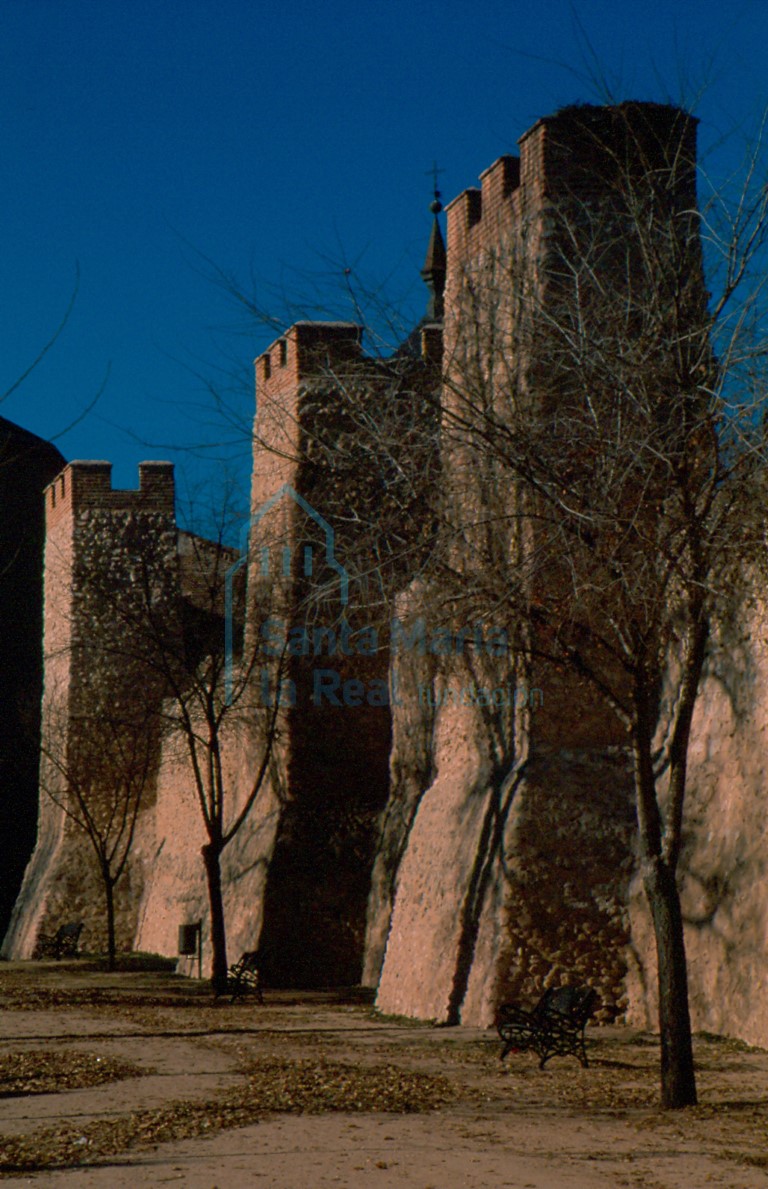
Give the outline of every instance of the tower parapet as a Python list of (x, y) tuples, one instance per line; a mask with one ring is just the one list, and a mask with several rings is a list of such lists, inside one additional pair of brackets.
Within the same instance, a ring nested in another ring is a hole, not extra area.
[[(588, 698), (574, 674), (557, 672), (513, 647), (496, 658), (447, 656), (440, 661), (428, 714), (409, 706), (393, 715), (391, 812), (385, 816), (376, 912), (393, 899), (392, 913), (368, 936), (384, 957), (376, 1004), (382, 1011), (454, 1022), (488, 1024), (504, 997), (535, 998), (553, 980), (585, 979), (596, 986), (605, 1007), (622, 1005), (623, 920), (632, 818), (631, 770), (620, 750), (624, 738), (599, 699)], [(560, 400), (569, 375), (580, 397), (587, 381), (557, 342), (577, 335), (567, 317), (568, 282), (588, 272), (634, 310), (648, 276), (640, 267), (643, 244), (639, 231), (648, 223), (656, 229), (672, 259), (675, 301), (684, 290), (692, 305), (703, 296), (695, 196), (696, 122), (679, 108), (628, 102), (610, 107), (572, 106), (538, 122), (519, 139), (520, 157), (501, 156), (480, 177), (481, 186), (464, 191), (447, 206), (448, 256), (445, 305), (445, 350), (440, 471), (442, 510), (461, 533), (446, 534), (453, 568), (471, 579), (455, 603), (460, 607), (484, 570), (500, 575), (498, 558), (535, 559), (548, 531), (547, 517), (530, 513), (501, 446), (496, 454), (492, 438), (515, 440), (522, 412)], [(586, 852), (588, 839), (589, 863), (573, 882), (579, 899), (557, 880), (545, 891), (552, 836), (561, 837), (564, 860)], [(515, 689), (508, 716), (451, 698), (479, 678), (489, 690)], [(499, 821), (496, 776), (502, 770), (521, 774), (509, 817), (499, 831), (498, 853), (489, 842), (489, 823)], [(516, 640), (511, 608), (495, 598), (484, 606)], [(536, 891), (535, 929), (526, 906), (525, 878)], [(595, 968), (585, 935), (604, 938)], [(535, 717), (524, 688), (543, 694)], [(478, 863), (482, 863), (484, 888), (476, 900)], [(390, 855), (403, 856), (393, 874)]]
[(315, 373), (321, 368), (359, 357), (363, 328), (356, 323), (343, 321), (300, 321), (293, 324), (284, 335), (273, 342), (256, 360), (257, 403), (261, 387), (268, 387), (270, 391), (283, 390)]
[(468, 188), (447, 205), (449, 281), (467, 258), (492, 246), (526, 216), (539, 214), (544, 203), (575, 197), (616, 196), (623, 181), (634, 178), (641, 186), (656, 175), (664, 186), (665, 172), (679, 209), (695, 207), (696, 118), (674, 106), (650, 103), (628, 102), (611, 106), (576, 105), (539, 120), (519, 138), (520, 156), (503, 155), (480, 175), (481, 188)]
[(498, 159), (480, 175), (481, 188), (474, 187), (466, 189), (446, 207), (448, 234), (448, 259), (452, 265), (458, 256), (480, 249), (489, 236), (497, 235), (500, 226), (509, 226), (517, 214), (521, 173), (521, 160), (508, 154)]
[(339, 365), (358, 361), (361, 356), (362, 327), (352, 322), (317, 322), (301, 321), (294, 324), (256, 359), (256, 413), (254, 425), (254, 466), (252, 496), (252, 512), (285, 483), (295, 484), (295, 472), (301, 449), (300, 404), (305, 387), (311, 380), (328, 379)]
[(174, 465), (165, 461), (147, 461), (139, 464), (139, 489), (113, 489), (111, 482), (112, 463), (99, 460), (75, 460), (63, 469), (45, 489), (46, 518), (49, 528), (67, 513), (87, 509), (110, 511), (152, 511), (173, 513), (175, 500)]

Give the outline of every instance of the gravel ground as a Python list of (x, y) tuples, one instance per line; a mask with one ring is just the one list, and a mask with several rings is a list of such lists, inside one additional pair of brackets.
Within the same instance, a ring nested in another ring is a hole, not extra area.
[(511, 1055), (502, 1067), (495, 1033), (462, 1027), (447, 1029), (377, 1016), (363, 993), (268, 993), (263, 1007), (251, 1000), (214, 1006), (201, 985), (166, 972), (134, 971), (107, 974), (83, 963), (2, 963), (0, 976), (0, 1177), (41, 1186), (102, 1187), (180, 1185), (194, 1189), (233, 1189), (250, 1185), (297, 1189), (374, 1187), (412, 1189), (620, 1189), (689, 1189), (707, 1186), (735, 1189), (768, 1188), (768, 1053), (721, 1038), (702, 1036), (696, 1042), (700, 1107), (666, 1114), (658, 1109), (658, 1046), (654, 1037), (615, 1027), (589, 1031), (590, 1068), (583, 1070), (572, 1058), (554, 1059), (543, 1072), (532, 1054)]

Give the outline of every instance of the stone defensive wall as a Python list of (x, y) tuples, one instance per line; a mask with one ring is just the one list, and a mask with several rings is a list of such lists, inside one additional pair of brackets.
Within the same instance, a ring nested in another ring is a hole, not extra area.
[[(491, 626), (514, 634), (514, 625), (451, 621), (452, 637), (472, 646), (431, 648), (431, 629), (446, 629), (439, 591), (400, 572), (386, 596), (412, 647), (339, 660), (340, 681), (389, 688), (387, 704), (309, 705), (312, 659), (296, 654), (283, 676), (292, 695), (263, 795), (223, 860), (230, 955), (262, 946), (275, 985), (367, 984), (382, 1011), (447, 1023), (490, 1025), (505, 999), (534, 1000), (552, 984), (589, 984), (601, 997), (600, 1019), (655, 1024), (654, 942), (636, 870), (632, 770), (622, 734), (587, 687), (517, 651), (481, 648)], [(682, 877), (694, 1028), (738, 1035), (754, 1044), (768, 1044), (768, 1013), (759, 990), (768, 978), (768, 852), (765, 840), (768, 673), (764, 604), (746, 591), (729, 624), (719, 627), (694, 723)], [(664, 140), (683, 128), (684, 151), (695, 161), (696, 121), (663, 105), (630, 104), (608, 109), (570, 109), (536, 123), (520, 140), (520, 157), (502, 156), (447, 207), (447, 268), (444, 327), (425, 319), (411, 337), (431, 365), (443, 360), (442, 413), (473, 395), (491, 396), (500, 373), (487, 365), (492, 349), (526, 340), (519, 311), (530, 297), (546, 302), (554, 208), (578, 200), (614, 202), (612, 167), (595, 147), (606, 143), (615, 162), (629, 120), (646, 160), (663, 160)], [(66, 764), (89, 755), (81, 727), (84, 713), (142, 688), (135, 668), (114, 663), (116, 640), (104, 589), (130, 600), (140, 544), (172, 632), (184, 630), (170, 610), (184, 602), (200, 610), (208, 566), (222, 563), (216, 547), (176, 530), (172, 465), (143, 462), (137, 491), (113, 491), (107, 462), (74, 462), (46, 488), (44, 743)], [(377, 390), (376, 364), (362, 355), (360, 327), (350, 322), (298, 322), (255, 360), (257, 408), (249, 522), (240, 551), (228, 551), (224, 563), (246, 572), (244, 649), (257, 647), (270, 615), (290, 626), (311, 606), (309, 556), (329, 558), (326, 528), (342, 505), (311, 449), (323, 413), (335, 431), (334, 383), (351, 376)], [(210, 953), (201, 847), (206, 840), (179, 737), (159, 739), (127, 873), (118, 893), (118, 945), (175, 955), (179, 924), (202, 920), (204, 962)], [(99, 887), (86, 843), (43, 787), (55, 775), (43, 759), (38, 838), (2, 951), (7, 957), (29, 957), (38, 931), (83, 918), (95, 946), (104, 940)], [(441, 498), (462, 512), (481, 509), (488, 492), (462, 450), (442, 440)], [(243, 803), (260, 760), (260, 732), (244, 718), (223, 739), (234, 810)], [(338, 547), (323, 604), (315, 604), (315, 624), (344, 641), (344, 619), (359, 627), (373, 611), (363, 602), (328, 619), (345, 559)], [(523, 351), (503, 359), (535, 399), (538, 361)], [(670, 209), (690, 210), (696, 194), (694, 170), (682, 172)], [(450, 560), (468, 568), (483, 552), (470, 533)], [(264, 664), (267, 691), (276, 669), (271, 658)], [(493, 317), (466, 305), (469, 291)]]

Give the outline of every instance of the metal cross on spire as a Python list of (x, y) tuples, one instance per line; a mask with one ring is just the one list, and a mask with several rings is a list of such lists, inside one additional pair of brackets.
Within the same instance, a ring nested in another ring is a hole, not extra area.
[(446, 171), (438, 168), (437, 161), (433, 161), (431, 169), (426, 171), (427, 176), (431, 175), (433, 179), (433, 192), (434, 196), (433, 201), (430, 205), (430, 209), (436, 216), (443, 208), (441, 198), (441, 192), (438, 186), (438, 176)]

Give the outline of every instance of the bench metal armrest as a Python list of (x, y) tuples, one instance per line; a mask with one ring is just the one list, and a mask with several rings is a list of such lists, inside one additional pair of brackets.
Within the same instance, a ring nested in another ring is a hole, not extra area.
[(591, 992), (571, 1007), (562, 1009), (552, 1004), (553, 994), (549, 991), (533, 1010), (528, 1011), (515, 1004), (506, 1004), (500, 1007), (497, 1030), (505, 1045), (499, 1057), (503, 1060), (512, 1050), (533, 1050), (539, 1056), (541, 1069), (553, 1055), (574, 1055), (585, 1068), (588, 1064), (585, 1046), (585, 1027), (595, 1007), (597, 997)]

